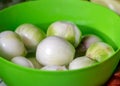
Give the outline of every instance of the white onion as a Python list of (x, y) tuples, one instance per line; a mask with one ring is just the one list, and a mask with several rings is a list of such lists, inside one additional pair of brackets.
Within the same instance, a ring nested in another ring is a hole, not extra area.
[(59, 71), (66, 70), (68, 69), (64, 66), (46, 66), (42, 68), (41, 69), (41, 70), (45, 70), (54, 71)]
[(115, 52), (113, 48), (111, 48), (113, 47), (108, 44), (103, 42), (95, 42), (97, 43), (93, 43), (88, 49), (86, 53), (86, 56), (90, 58), (99, 62), (103, 61), (112, 56)]
[(19, 26), (18, 26), (16, 30), (15, 31), (16, 33), (20, 35), (25, 45), (29, 52), (35, 52), (36, 50), (36, 48), (40, 41), (45, 38), (45, 33), (39, 28), (32, 24), (23, 24)]
[(31, 61), (30, 61), (26, 58), (22, 56), (17, 56), (13, 58), (12, 57), (11, 62), (12, 62), (19, 65), (31, 68), (35, 68), (34, 67)]
[(40, 43), (37, 48), (36, 54), (36, 58), (41, 64), (46, 65), (66, 65), (70, 63), (73, 59), (74, 58), (75, 50), (72, 44), (69, 43), (69, 42), (64, 39), (60, 37), (55, 36), (51, 36), (46, 38), (41, 42)]
[(96, 62), (92, 60), (85, 56), (81, 56), (83, 57), (78, 57), (72, 61), (69, 65), (69, 69), (71, 70), (75, 69), (79, 69), (87, 67), (92, 65)]
[(76, 57), (83, 56), (84, 56), (86, 52), (90, 45), (96, 42), (98, 42), (102, 41), (102, 39), (96, 35), (92, 34), (86, 34), (88, 35), (84, 35), (82, 38), (80, 43), (76, 49)]
[(82, 34), (79, 28), (74, 24), (70, 22), (66, 21), (59, 21), (52, 23), (49, 27), (47, 31), (47, 36), (53, 36), (53, 35), (62, 37), (69, 41), (71, 43), (76, 47), (77, 47), (80, 42)]
[(15, 33), (11, 31), (4, 31), (0, 33), (0, 55), (5, 58), (9, 60), (14, 57), (17, 56), (25, 56), (26, 54), (27, 53), (23, 43), (20, 37)]

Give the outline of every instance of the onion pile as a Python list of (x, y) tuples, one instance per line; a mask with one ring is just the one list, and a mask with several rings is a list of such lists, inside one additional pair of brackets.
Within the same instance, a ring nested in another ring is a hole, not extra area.
[(94, 34), (90, 34), (82, 35), (82, 31), (77, 26), (77, 25), (72, 22), (64, 21), (55, 21), (57, 22), (53, 22), (48, 28), (46, 33), (40, 28), (32, 24), (22, 24), (15, 29), (15, 31), (4, 31), (0, 33), (0, 56), (1, 56), (6, 59), (9, 60), (14, 63), (19, 65), (31, 68), (39, 69), (49, 71), (62, 71), (79, 69), (88, 67), (95, 64), (95, 63), (102, 62), (109, 58), (109, 57), (115, 53), (115, 52), (111, 45), (108, 44), (104, 42), (103, 41), (100, 37)]

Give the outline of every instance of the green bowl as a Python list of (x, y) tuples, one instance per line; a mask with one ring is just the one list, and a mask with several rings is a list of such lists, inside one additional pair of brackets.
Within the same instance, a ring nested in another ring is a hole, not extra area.
[(46, 31), (48, 26), (53, 22), (59, 20), (66, 20), (71, 21), (78, 25), (84, 34), (92, 33), (101, 36), (107, 43), (111, 44), (116, 51), (116, 53), (108, 59), (105, 61), (86, 68), (76, 70), (62, 71), (44, 71), (37, 69), (32, 69), (20, 66), (10, 62), (6, 60), (1, 57), (0, 60), (0, 77), (4, 80), (7, 85), (8, 86), (102, 86), (110, 77), (114, 71), (119, 61), (120, 57), (120, 49), (119, 51), (120, 43), (119, 39), (120, 27), (120, 21), (119, 17), (115, 13), (110, 10), (92, 3), (76, 0), (42, 0), (38, 1), (31, 1), (12, 6), (1, 11), (0, 12), (0, 31), (9, 30), (13, 30), (19, 25), (25, 23), (31, 23), (43, 28), (44, 31)]

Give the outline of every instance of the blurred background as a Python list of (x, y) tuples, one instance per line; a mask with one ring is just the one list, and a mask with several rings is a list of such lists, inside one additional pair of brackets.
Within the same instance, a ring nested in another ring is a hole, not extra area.
[(25, 0), (0, 0), (0, 9), (2, 9), (9, 6), (19, 3), (27, 1)]
[[(109, 9), (113, 10), (115, 13), (117, 13), (118, 15), (120, 15), (120, 0), (80, 0), (80, 1), (89, 1), (89, 2), (95, 3), (95, 4), (99, 4), (99, 5), (109, 8)], [(15, 4), (14, 4), (21, 3), (21, 2), (25, 2), (25, 1), (32, 1), (32, 0), (0, 0), (0, 9), (2, 9)], [(33, 0), (33, 1), (35, 1)]]

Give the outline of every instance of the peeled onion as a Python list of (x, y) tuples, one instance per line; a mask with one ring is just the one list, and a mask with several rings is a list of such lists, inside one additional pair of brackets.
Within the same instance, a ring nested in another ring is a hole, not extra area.
[(67, 65), (73, 60), (75, 52), (75, 49), (72, 44), (67, 41), (64, 39), (60, 37), (55, 36), (51, 36), (46, 38), (41, 42), (40, 43), (37, 48), (36, 54), (36, 58), (38, 61), (39, 62), (43, 65)]

